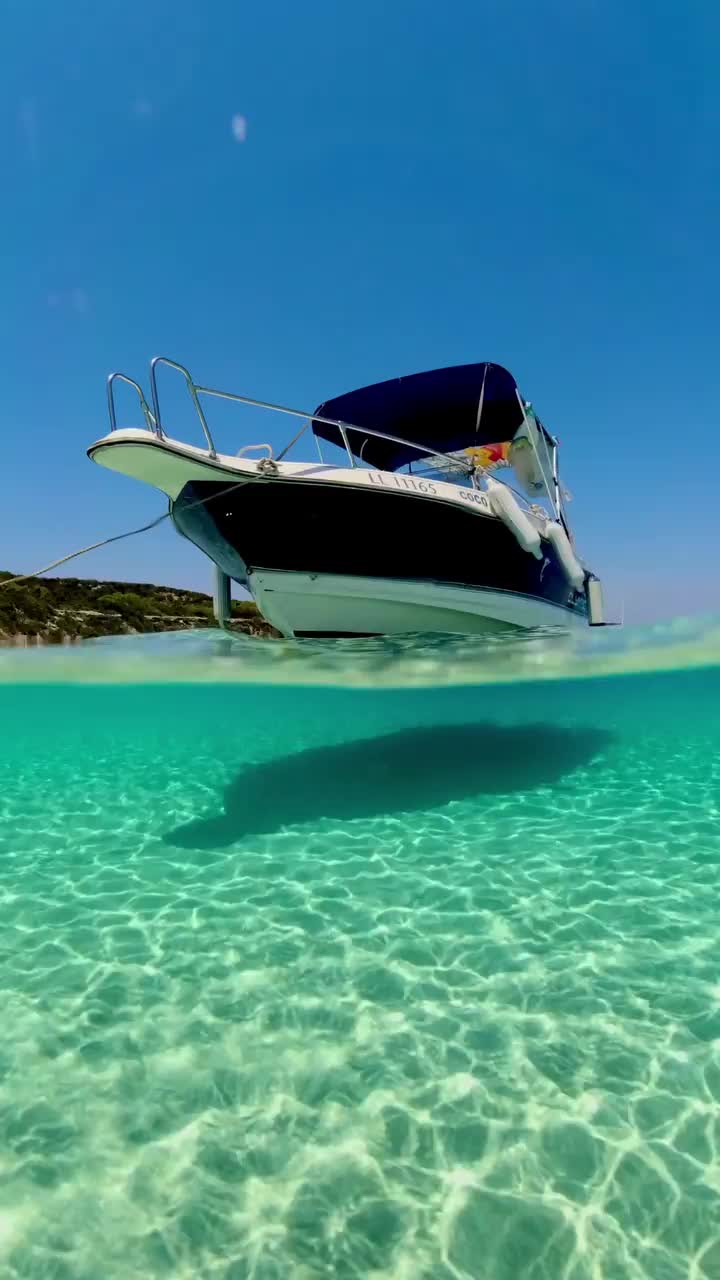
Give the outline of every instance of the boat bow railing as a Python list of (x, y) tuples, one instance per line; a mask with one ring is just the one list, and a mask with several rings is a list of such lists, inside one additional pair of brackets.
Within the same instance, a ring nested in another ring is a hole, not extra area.
[(121, 381), (130, 386), (136, 391), (140, 402), (147, 429), (151, 431), (156, 431), (156, 421), (147, 404), (142, 388), (138, 382), (119, 372), (114, 372), (107, 378), (107, 392), (109, 416), (112, 431), (116, 430), (117, 426), (114, 396), (114, 387), (116, 382)]
[[(287, 415), (304, 421), (303, 425), (276, 457), (271, 444), (247, 445), (239, 453), (244, 453), (253, 448), (266, 449), (268, 456), (265, 463), (279, 462), (315, 421), (337, 428), (352, 468), (359, 464), (350, 446), (349, 435), (353, 433), (384, 440), (416, 450), (420, 456), (428, 456), (428, 447), (388, 433), (356, 425), (283, 405), (200, 385), (195, 382), (189, 370), (177, 362), (158, 355), (150, 363), (150, 395), (152, 411), (149, 407), (140, 384), (118, 371), (110, 375), (107, 382), (108, 403), (111, 431), (117, 430), (114, 390), (116, 382), (120, 381), (132, 387), (138, 395), (146, 428), (160, 439), (165, 437), (162, 421), (157, 374), (158, 366), (165, 366), (181, 374), (199, 419), (209, 455), (213, 458), (219, 456), (200, 400), (201, 396), (213, 397)], [(456, 470), (459, 462), (458, 458), (434, 449), (433, 456), (446, 459)], [(474, 477), (477, 468), (469, 461), (464, 473)]]

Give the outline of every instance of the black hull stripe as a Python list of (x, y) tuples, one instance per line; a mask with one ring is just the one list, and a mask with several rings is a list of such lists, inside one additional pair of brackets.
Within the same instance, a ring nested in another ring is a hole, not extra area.
[(550, 603), (586, 616), (585, 593), (576, 593), (567, 581), (551, 543), (544, 542), (541, 562), (522, 549), (510, 530), (500, 521), (492, 518), (478, 522), (474, 510), (429, 498), (420, 504), (415, 493), (309, 483), (246, 485), (228, 494), (224, 485), (195, 482), (187, 484), (172, 507), (173, 520), (180, 531), (210, 556), (230, 576), (243, 583), (255, 568), (283, 572), (441, 583), (467, 588), (500, 591)]

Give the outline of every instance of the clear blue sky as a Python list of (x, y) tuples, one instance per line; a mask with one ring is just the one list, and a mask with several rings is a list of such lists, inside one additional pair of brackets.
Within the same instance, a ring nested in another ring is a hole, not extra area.
[[(357, 385), (430, 367), (487, 358), (506, 364), (564, 446), (562, 456), (580, 548), (634, 620), (720, 607), (717, 495), (720, 460), (717, 375), (720, 332), (720, 9), (714, 0), (623, 2), (616, 0), (382, 0), (148, 1), (8, 0), (3, 17), (0, 365), (2, 369), (2, 503), (0, 507), (0, 566), (27, 571), (67, 550), (139, 523), (162, 509), (161, 495), (89, 463), (85, 447), (106, 430), (104, 378), (115, 367), (142, 377), (152, 354), (166, 353), (188, 364), (201, 381), (304, 407)], [(208, 563), (168, 527), (76, 561), (75, 573), (206, 587)], [(234, 431), (223, 413), (221, 443), (232, 450), (260, 434), (239, 410)], [(280, 440), (283, 426), (264, 422), (262, 435)]]

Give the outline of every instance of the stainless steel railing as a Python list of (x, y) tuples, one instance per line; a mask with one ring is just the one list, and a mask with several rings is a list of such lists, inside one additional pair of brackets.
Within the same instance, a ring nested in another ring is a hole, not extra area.
[(108, 407), (111, 426), (112, 431), (117, 429), (114, 395), (114, 386), (117, 381), (121, 381), (133, 387), (138, 394), (146, 425), (149, 430), (154, 431), (156, 427), (156, 421), (147, 404), (141, 386), (134, 380), (119, 372), (114, 372), (108, 377), (107, 386)]
[[(244, 447), (268, 449), (268, 461), (280, 461), (310, 426), (315, 421), (337, 428), (344, 445), (351, 468), (359, 465), (348, 440), (349, 433), (357, 433), (363, 436), (381, 439), (416, 450), (420, 456), (428, 456), (428, 447), (388, 433), (324, 417), (317, 414), (197, 384), (187, 368), (168, 358), (159, 356), (152, 359), (150, 366), (150, 385), (152, 412), (148, 406), (142, 388), (137, 382), (121, 373), (111, 373), (107, 383), (108, 404), (111, 430), (117, 429), (114, 395), (115, 382), (121, 381), (129, 385), (137, 392), (147, 429), (160, 438), (164, 437), (157, 381), (157, 367), (163, 365), (177, 371), (182, 375), (199, 419), (210, 457), (217, 458), (216, 447), (200, 401), (200, 396), (209, 396), (283, 414), (304, 420), (304, 425), (274, 459), (270, 444)], [(433, 456), (444, 458), (456, 469), (463, 469), (461, 460), (439, 450), (432, 450)], [(469, 460), (465, 468), (466, 474), (473, 474), (475, 468)]]

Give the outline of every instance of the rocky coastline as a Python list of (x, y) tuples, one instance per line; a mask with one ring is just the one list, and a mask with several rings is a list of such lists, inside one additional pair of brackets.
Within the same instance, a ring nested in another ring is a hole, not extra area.
[[(44, 578), (3, 585), (14, 574), (4, 570), (0, 575), (0, 645), (26, 648), (39, 645), (75, 644), (85, 639), (113, 635), (131, 635), (212, 627), (216, 625), (210, 596), (203, 593), (151, 584), (71, 578)], [(278, 634), (264, 619), (251, 600), (233, 601), (230, 627), (234, 631), (256, 637), (272, 637)]]

